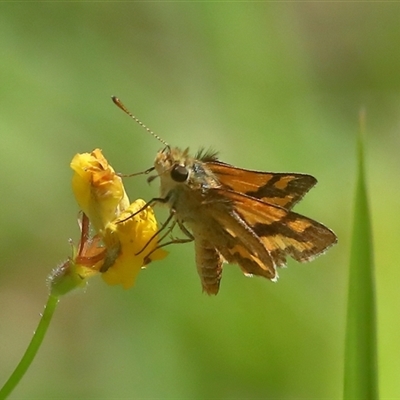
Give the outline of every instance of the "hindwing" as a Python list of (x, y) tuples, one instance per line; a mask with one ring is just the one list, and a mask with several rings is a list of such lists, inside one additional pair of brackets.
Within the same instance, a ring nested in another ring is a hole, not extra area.
[(286, 263), (287, 254), (299, 262), (306, 262), (323, 253), (337, 241), (335, 234), (325, 226), (313, 220), (274, 204), (270, 204), (243, 194), (223, 189), (212, 189), (215, 194), (231, 201), (232, 211), (224, 215), (216, 214), (217, 218), (231, 239), (231, 244), (228, 248), (229, 258), (222, 249), (218, 249), (229, 262), (237, 262), (245, 273), (265, 276), (272, 279), (276, 276), (272, 274), (276, 266), (283, 267)]

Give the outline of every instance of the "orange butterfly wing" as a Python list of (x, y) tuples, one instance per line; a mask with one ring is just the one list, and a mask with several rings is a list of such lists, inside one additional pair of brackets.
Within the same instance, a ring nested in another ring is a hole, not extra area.
[[(220, 189), (211, 189), (217, 196), (229, 200), (232, 206), (232, 211), (223, 215), (219, 213), (214, 216), (232, 238), (232, 245), (225, 249), (218, 249), (227, 261), (238, 263), (245, 273), (264, 276), (272, 279), (276, 276), (272, 274), (276, 266), (285, 266), (287, 254), (300, 262), (306, 262), (322, 254), (337, 241), (335, 234), (325, 226), (313, 220), (275, 205), (230, 190)], [(243, 225), (246, 229), (248, 235), (243, 235)]]
[(293, 207), (318, 181), (311, 175), (291, 173), (277, 173), (248, 170), (239, 168), (217, 161), (211, 161), (206, 163), (208, 167), (223, 187), (232, 191), (237, 192), (289, 209)]

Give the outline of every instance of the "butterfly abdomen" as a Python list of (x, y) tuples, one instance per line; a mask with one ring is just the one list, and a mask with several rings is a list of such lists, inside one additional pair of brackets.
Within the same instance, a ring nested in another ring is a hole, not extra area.
[(218, 293), (222, 272), (222, 268), (223, 258), (211, 243), (205, 240), (195, 240), (196, 263), (199, 276), (200, 276), (203, 290), (209, 295)]

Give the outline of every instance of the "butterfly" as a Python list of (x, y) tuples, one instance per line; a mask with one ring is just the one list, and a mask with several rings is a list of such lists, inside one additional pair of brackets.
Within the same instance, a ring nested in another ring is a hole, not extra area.
[(160, 181), (160, 196), (149, 201), (146, 206), (158, 203), (166, 204), (170, 210), (170, 216), (167, 221), (173, 220), (187, 237), (187, 241), (194, 241), (195, 259), (203, 290), (208, 294), (218, 294), (224, 263), (237, 264), (247, 276), (261, 276), (276, 282), (278, 276), (277, 267), (285, 267), (287, 255), (300, 262), (311, 261), (337, 242), (337, 238), (333, 231), (320, 223), (292, 211), (292, 207), (318, 182), (314, 177), (308, 174), (264, 172), (239, 168), (219, 160), (216, 152), (200, 150), (193, 158), (187, 149), (172, 148), (135, 118), (117, 98), (113, 97), (113, 102), (131, 116), (153, 135), (164, 143), (165, 147), (157, 153), (153, 166), (146, 173), (154, 170)]

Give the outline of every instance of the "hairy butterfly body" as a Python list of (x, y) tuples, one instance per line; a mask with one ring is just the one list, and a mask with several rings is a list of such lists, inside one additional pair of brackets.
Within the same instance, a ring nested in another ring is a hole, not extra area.
[(183, 151), (177, 148), (167, 148), (157, 154), (154, 166), (160, 181), (160, 196), (170, 208), (179, 226), (189, 228), (195, 247), (197, 269), (201, 279), (203, 290), (209, 294), (218, 294), (223, 262), (238, 264), (246, 275), (255, 275), (274, 280), (278, 278), (277, 267), (285, 266), (287, 254), (300, 262), (309, 261), (321, 254), (337, 241), (335, 234), (325, 226), (313, 220), (290, 211), (294, 204), (300, 200), (308, 190), (316, 184), (316, 179), (310, 175), (263, 172), (242, 169), (217, 161), (216, 154), (199, 152), (194, 158), (190, 157), (187, 149)]

